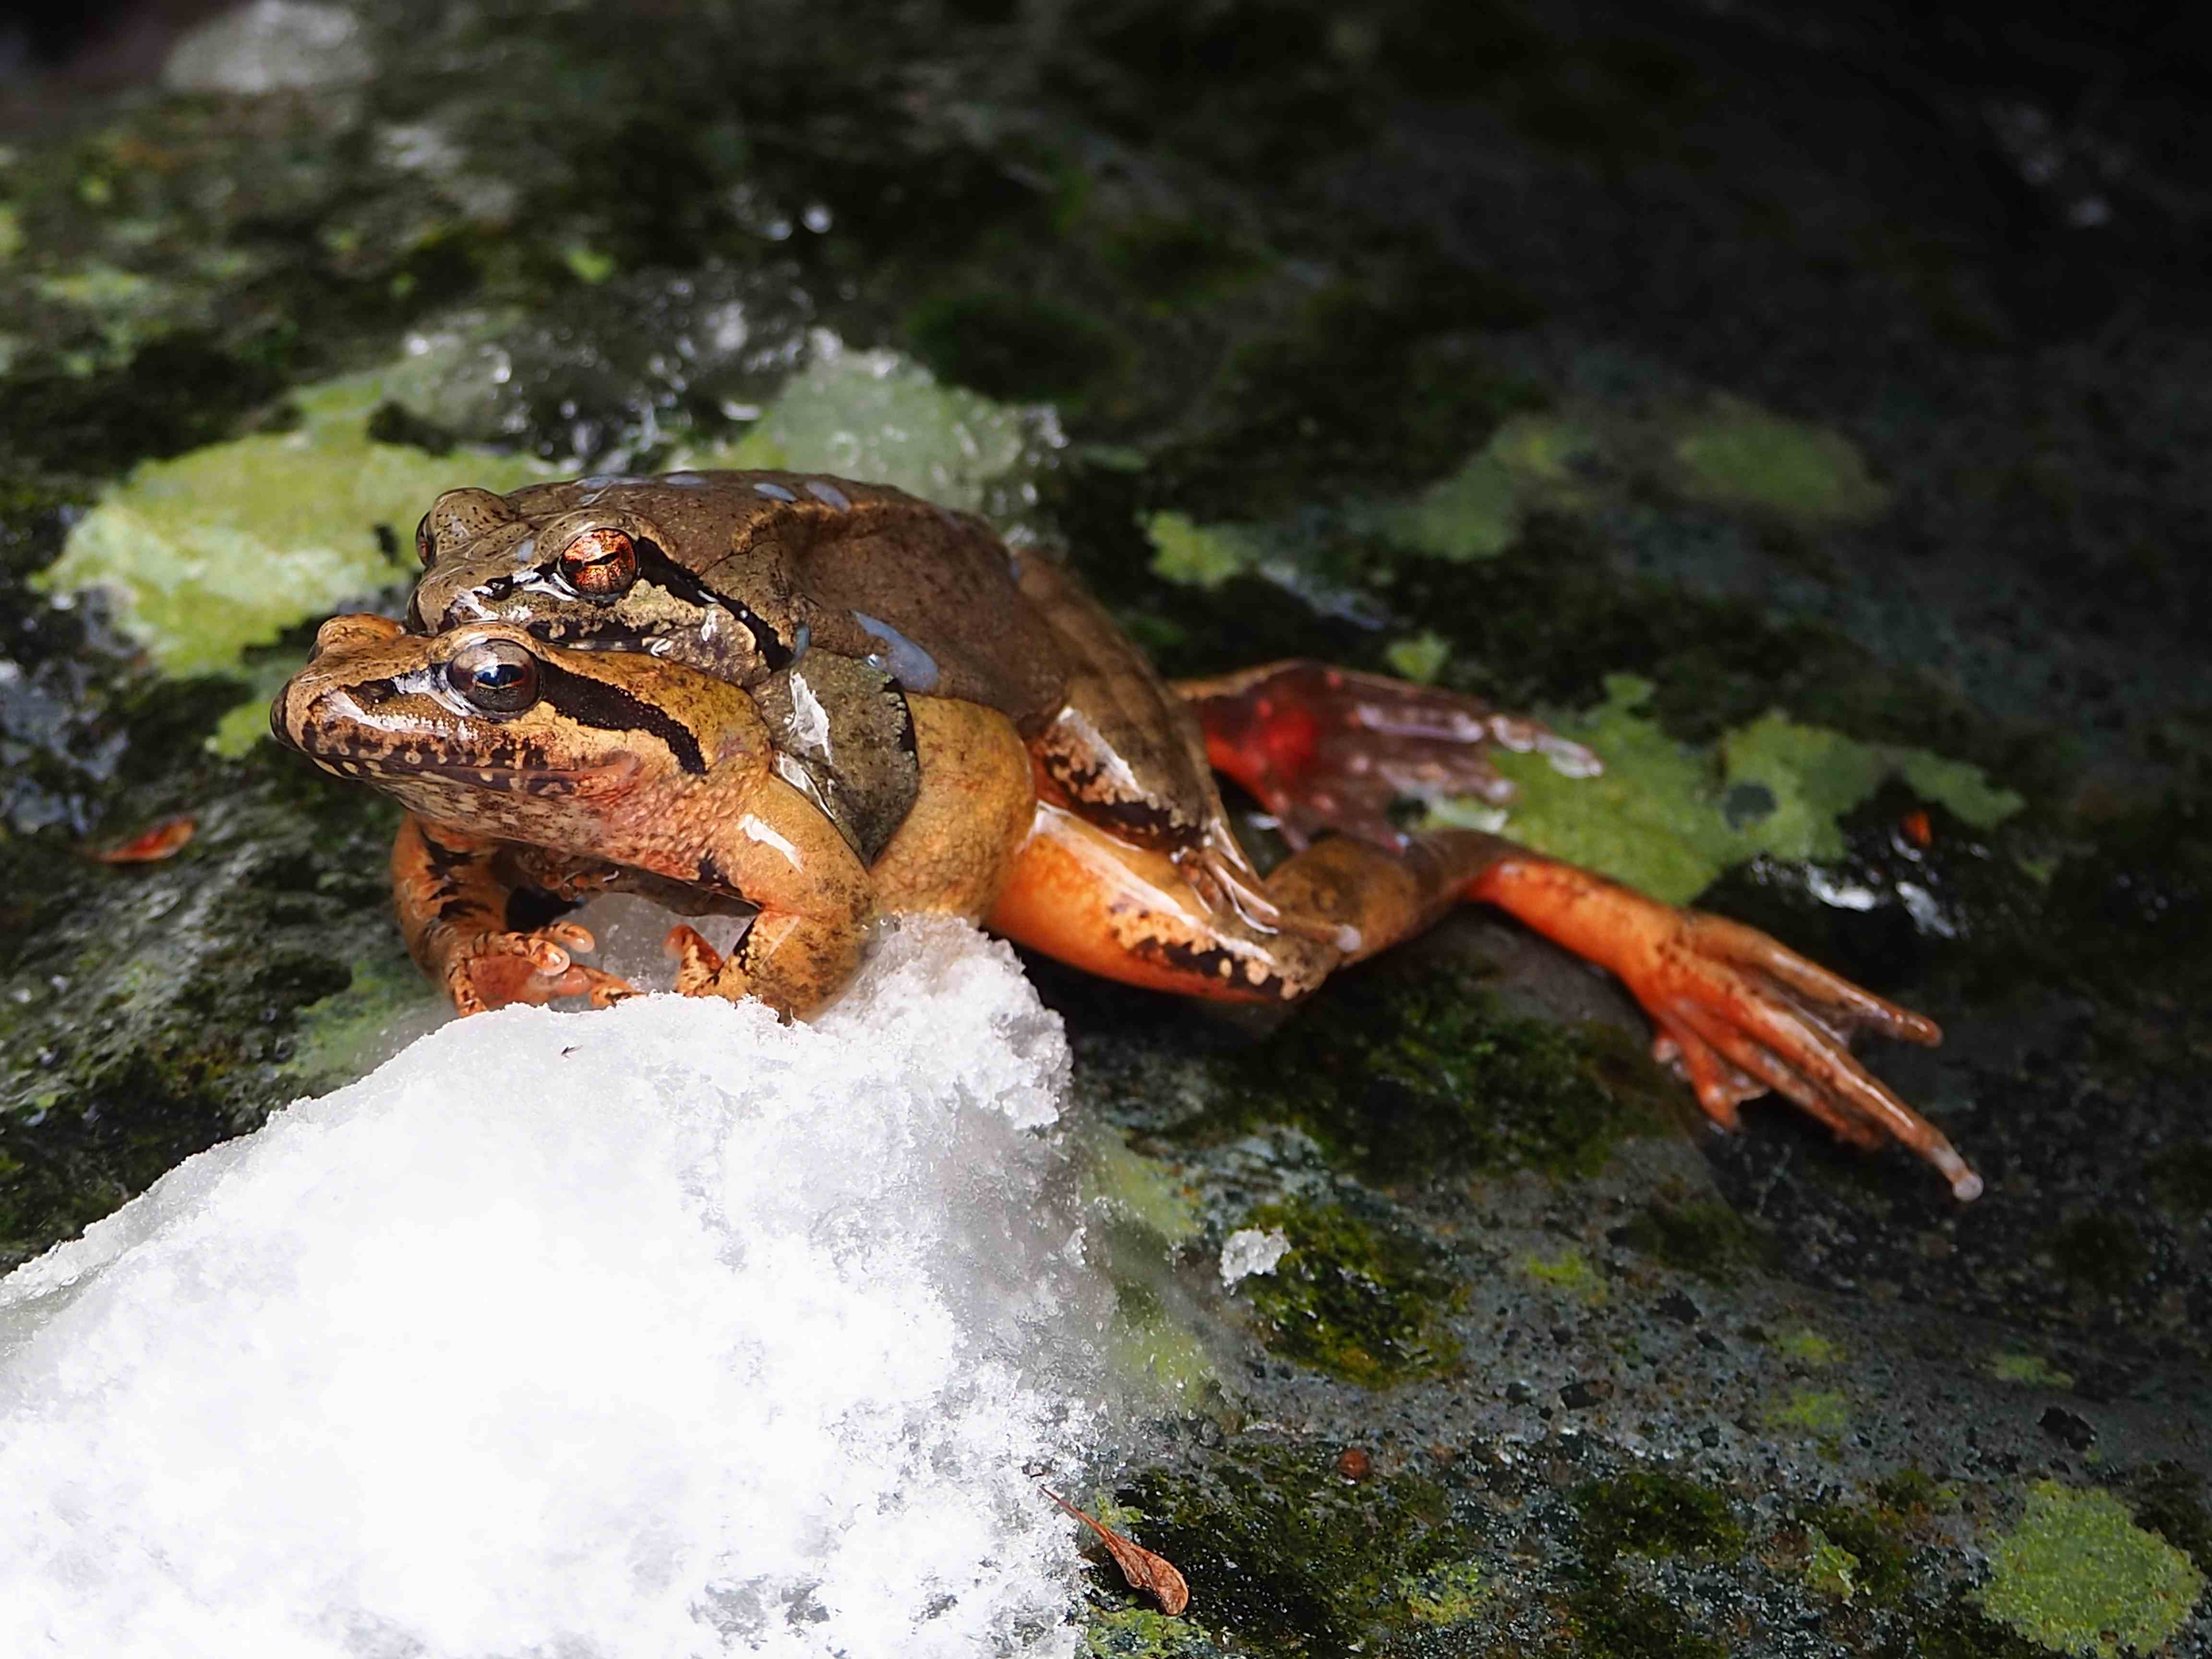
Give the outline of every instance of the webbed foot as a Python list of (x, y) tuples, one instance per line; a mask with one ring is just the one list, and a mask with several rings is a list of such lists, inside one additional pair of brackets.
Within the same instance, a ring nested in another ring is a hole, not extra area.
[(1893, 1139), (1937, 1168), (1962, 1201), (1979, 1196), (1984, 1184), (1942, 1133), (1866, 1070), (1850, 1051), (1850, 1036), (1863, 1030), (1929, 1046), (1942, 1041), (1939, 1026), (1816, 965), (1758, 930), (1725, 919), (1665, 904), (1576, 867), (1518, 852), (1498, 860), (1475, 881), (1470, 896), (1497, 903), (1554, 939), (1615, 973), (1656, 1024), (1654, 1054), (1687, 1078), (1708, 1117), (1726, 1129), (1738, 1127), (1738, 1104), (1769, 1091), (1783, 1095), (1850, 1143), (1870, 1150)]
[(1451, 795), (1474, 795), (1497, 804), (1512, 799), (1516, 787), (1491, 763), (1493, 747), (1544, 753), (1554, 767), (1572, 775), (1591, 775), (1602, 769), (1595, 755), (1529, 719), (1497, 713), (1480, 700), (1463, 694), (1306, 661), (1290, 660), (1212, 679), (1177, 684), (1205, 731), (1208, 760), (1263, 804), (1294, 848), (1328, 830), (1397, 848), (1407, 839), (1389, 817), (1393, 803), (1408, 798), (1431, 800)]
[(465, 1016), (517, 1003), (541, 1005), (559, 998), (585, 995), (599, 1008), (636, 993), (628, 981), (574, 960), (575, 954), (596, 949), (592, 933), (576, 923), (562, 921), (527, 933), (487, 931), (462, 942), (446, 964), (445, 981), (458, 1012)]
[(1863, 1066), (1849, 1050), (1850, 1037), (1863, 1030), (1931, 1047), (1942, 1041), (1941, 1030), (1932, 1020), (1873, 994), (1805, 959), (1758, 930), (1698, 911), (1676, 912), (1672, 936), (1656, 947), (1646, 973), (1629, 986), (1660, 1028), (1653, 1052), (1689, 1079), (1709, 1117), (1732, 1129), (1739, 1103), (1771, 1091), (1788, 1097), (1845, 1140), (1870, 1150), (1893, 1138), (1935, 1166), (1962, 1201), (1979, 1196), (1984, 1183), (1942, 1133)]

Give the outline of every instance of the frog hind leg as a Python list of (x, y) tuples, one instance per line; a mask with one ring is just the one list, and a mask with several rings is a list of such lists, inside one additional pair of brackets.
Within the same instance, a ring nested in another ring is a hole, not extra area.
[(1460, 693), (1303, 660), (1286, 660), (1215, 678), (1175, 683), (1203, 729), (1207, 759), (1266, 807), (1294, 848), (1329, 830), (1395, 848), (1407, 841), (1389, 814), (1396, 800), (1472, 795), (1498, 805), (1513, 798), (1514, 786), (1491, 763), (1494, 749), (1540, 752), (1571, 775), (1589, 775), (1601, 769), (1596, 756), (1529, 719), (1498, 713), (1480, 700)]
[(582, 995), (601, 1007), (635, 991), (626, 981), (574, 960), (595, 946), (592, 934), (576, 923), (560, 921), (527, 931), (505, 926), (507, 906), (517, 888), (500, 869), (500, 844), (409, 816), (404, 819), (391, 856), (395, 899), (404, 937), (415, 960), (446, 988), (458, 1012), (465, 1016), (516, 1003), (540, 1005), (556, 999)]
[(1266, 886), (1280, 909), (1334, 930), (1334, 939), (1249, 927), (1205, 904), (1167, 856), (1122, 844), (1072, 813), (1044, 805), (989, 923), (1017, 941), (1107, 978), (1182, 994), (1244, 1001), (1291, 1000), (1311, 992), (1333, 971), (1424, 930), (1460, 902), (1487, 902), (1619, 976), (1656, 1024), (1658, 1053), (1680, 1064), (1709, 1118), (1734, 1129), (1740, 1102), (1770, 1090), (1783, 1094), (1846, 1139), (1869, 1148), (1893, 1138), (1937, 1168), (1961, 1200), (1978, 1196), (1982, 1183), (1940, 1133), (1864, 1069), (1848, 1048), (1857, 1030), (1928, 1044), (1941, 1039), (1934, 1023), (1851, 986), (1752, 928), (1662, 903), (1602, 878), (1480, 832), (1450, 830), (1399, 838), (1395, 848), (1348, 836), (1320, 839), (1275, 867)]

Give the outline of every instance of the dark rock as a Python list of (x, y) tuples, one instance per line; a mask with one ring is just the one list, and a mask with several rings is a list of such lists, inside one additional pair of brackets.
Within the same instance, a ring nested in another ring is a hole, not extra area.
[(2038, 1422), (2044, 1431), (2075, 1451), (2085, 1451), (2096, 1442), (2097, 1435), (2094, 1428), (2085, 1418), (2054, 1404), (2045, 1411)]

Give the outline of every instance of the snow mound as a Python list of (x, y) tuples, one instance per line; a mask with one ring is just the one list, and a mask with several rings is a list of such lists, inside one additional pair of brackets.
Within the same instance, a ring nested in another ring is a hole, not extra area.
[(1055, 1121), (1067, 1049), (1007, 951), (955, 922), (911, 921), (883, 940), (851, 993), (811, 1026), (781, 1026), (763, 1006), (653, 997), (580, 1016), (520, 1008), (447, 1025), (357, 1084), (279, 1113), (263, 1130), (189, 1160), (119, 1212), (0, 1282), (0, 1653), (289, 1659), (660, 1659), (737, 1653), (916, 1656), (1073, 1651), (1067, 1614), (1078, 1560), (1071, 1530), (1023, 1472), (1083, 1454), (1109, 1290), (1085, 1262)]

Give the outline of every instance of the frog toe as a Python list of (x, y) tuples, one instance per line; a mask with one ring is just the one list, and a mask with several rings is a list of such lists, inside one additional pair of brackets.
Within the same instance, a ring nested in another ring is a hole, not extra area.
[(1935, 1024), (1818, 969), (1755, 930), (1687, 912), (1674, 950), (1666, 951), (1643, 983), (1630, 983), (1675, 1049), (1708, 1116), (1731, 1127), (1737, 1103), (1770, 1091), (1790, 1101), (1847, 1143), (1871, 1151), (1893, 1139), (1935, 1166), (1962, 1201), (1978, 1196), (1984, 1184), (1940, 1131), (1869, 1072), (1850, 1050), (1850, 1036), (1862, 1029), (1923, 1043), (1941, 1038)]
[(575, 953), (596, 948), (590, 933), (574, 923), (558, 922), (530, 933), (491, 933), (480, 935), (460, 951), (448, 965), (445, 981), (458, 1012), (465, 1016), (519, 1003), (537, 1006), (565, 998), (586, 995), (597, 1007), (635, 993), (628, 981), (574, 960)]
[(1571, 866), (1500, 843), (1504, 849), (1471, 884), (1470, 896), (1498, 904), (1528, 925), (1617, 975), (1651, 1018), (1656, 1029), (1656, 1057), (1677, 1067), (1691, 1084), (1706, 1115), (1723, 1127), (1734, 1127), (1740, 1103), (1770, 1091), (1783, 1096), (1849, 1143), (1870, 1150), (1893, 1139), (1936, 1168), (1961, 1201), (1978, 1197), (1984, 1184), (1939, 1129), (1871, 1073), (1851, 1053), (1850, 1040), (1861, 1030), (1924, 1044), (1941, 1041), (1936, 1024), (1813, 964), (1754, 927), (1666, 904)]
[(717, 995), (725, 963), (725, 957), (696, 930), (684, 924), (672, 927), (664, 941), (664, 951), (678, 963), (676, 989), (679, 994), (689, 996)]

